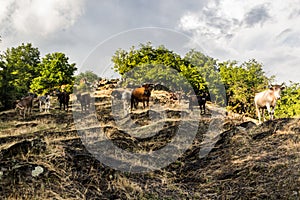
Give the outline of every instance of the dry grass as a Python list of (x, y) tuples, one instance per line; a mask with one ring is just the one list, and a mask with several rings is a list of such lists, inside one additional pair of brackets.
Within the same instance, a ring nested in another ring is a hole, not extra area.
[[(87, 150), (77, 132), (72, 113), (67, 113), (62, 111), (52, 110), (50, 115), (36, 112), (33, 116), (25, 120), (21, 119), (11, 111), (0, 113), (0, 199), (7, 199), (300, 199), (300, 193), (300, 119), (280, 119), (257, 126), (247, 122), (250, 126), (241, 125), (241, 119), (228, 118), (224, 120), (224, 129), (211, 152), (203, 158), (199, 158), (200, 145), (212, 119), (208, 115), (199, 117), (199, 129), (193, 143), (187, 151), (174, 162), (158, 170), (145, 173), (132, 173), (116, 170), (105, 165), (98, 160)], [(98, 125), (86, 114), (85, 128), (94, 131), (99, 127), (106, 131), (106, 138), (114, 142), (118, 147), (130, 152), (150, 152), (164, 147), (172, 138), (180, 120), (191, 120), (191, 118), (178, 118), (178, 107), (174, 108), (164, 105), (162, 109), (169, 110), (170, 115), (155, 122), (157, 126), (163, 122), (163, 128), (160, 134), (145, 138), (134, 137), (119, 129), (110, 111), (110, 103), (108, 98), (109, 92), (104, 90), (105, 98), (100, 98), (102, 102), (96, 102)], [(147, 119), (147, 112), (139, 110), (131, 115), (133, 122), (141, 126), (141, 130), (146, 126), (151, 127), (151, 119)], [(38, 165), (44, 171), (33, 177), (33, 172)], [(213, 109), (211, 104), (209, 109)]]

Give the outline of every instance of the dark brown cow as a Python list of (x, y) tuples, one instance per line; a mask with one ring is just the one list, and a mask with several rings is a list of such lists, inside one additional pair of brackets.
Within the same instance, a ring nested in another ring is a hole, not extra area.
[(68, 110), (68, 106), (70, 98), (69, 94), (68, 93), (64, 91), (65, 92), (60, 92), (57, 94), (60, 105), (60, 109), (61, 111), (62, 107), (63, 104), (63, 109), (64, 111), (67, 107), (67, 112)]
[(143, 102), (143, 107), (145, 110), (145, 102), (147, 103), (147, 107), (149, 107), (149, 102), (151, 94), (151, 90), (153, 89), (153, 84), (143, 84), (142, 87), (134, 89), (131, 94), (131, 111), (133, 107), (137, 108), (138, 102)]
[(193, 106), (197, 106), (199, 105), (200, 110), (201, 114), (205, 114), (206, 112), (206, 106), (205, 108), (207, 98), (207, 94), (206, 93), (202, 93), (199, 95), (191, 95), (189, 98), (189, 110), (190, 108), (193, 112)]
[[(281, 85), (271, 85), (269, 89), (255, 94), (255, 96), (254, 100), (257, 114), (259, 119), (259, 123), (261, 123), (261, 118), (262, 116), (264, 121), (265, 121), (264, 114), (266, 108), (270, 116), (270, 119), (273, 120), (274, 116), (274, 112), (277, 100), (280, 99), (281, 91), (285, 88)], [(261, 111), (262, 113), (259, 112)]]
[(81, 108), (82, 112), (84, 108), (85, 112), (86, 111), (88, 107), (89, 110), (90, 106), (91, 97), (89, 93), (82, 94), (78, 93), (80, 94), (76, 94), (77, 99), (80, 103), (81, 104)]

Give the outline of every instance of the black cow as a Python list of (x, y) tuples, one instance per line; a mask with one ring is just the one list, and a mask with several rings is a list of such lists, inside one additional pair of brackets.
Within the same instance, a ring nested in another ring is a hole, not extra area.
[(200, 93), (200, 95), (191, 95), (189, 98), (189, 109), (193, 110), (193, 106), (195, 106), (199, 105), (200, 110), (201, 114), (205, 114), (206, 112), (206, 108), (205, 106), (207, 98), (207, 94), (205, 93)]
[(63, 110), (67, 109), (68, 112), (68, 108), (70, 97), (70, 96), (67, 92), (63, 91), (65, 92), (60, 92), (57, 94), (60, 105), (60, 111), (62, 108), (62, 104), (63, 106)]
[(86, 109), (90, 107), (90, 105), (91, 97), (89, 93), (82, 94), (78, 93), (79, 94), (76, 94), (77, 99), (80, 103), (81, 105), (81, 109), (83, 112), (83, 108), (85, 110), (88, 110)]

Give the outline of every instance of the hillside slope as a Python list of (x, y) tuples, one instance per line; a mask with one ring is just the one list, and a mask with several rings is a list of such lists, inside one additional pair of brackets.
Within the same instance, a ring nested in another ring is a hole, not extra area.
[[(132, 173), (112, 168), (108, 166), (95, 157), (84, 144), (74, 120), (74, 116), (83, 114), (73, 104), (73, 113), (60, 111), (56, 109), (52, 110), (50, 114), (40, 113), (35, 109), (34, 115), (24, 120), (17, 116), (13, 110), (0, 113), (0, 199), (17, 199), (21, 198), (30, 199), (300, 199), (300, 119), (278, 119), (266, 122), (258, 126), (249, 121), (244, 122), (224, 117), (223, 122), (223, 130), (216, 135), (214, 147), (206, 156), (200, 156), (203, 149), (202, 145), (206, 134), (214, 119), (211, 106), (207, 114), (195, 118), (187, 117), (190, 111), (181, 111), (177, 106), (166, 104), (159, 111), (165, 113), (164, 118), (159, 118), (160, 114), (157, 110), (140, 109), (127, 115), (123, 113), (118, 114), (112, 112), (110, 96), (109, 91), (105, 91), (97, 96), (95, 103), (95, 113), (99, 122), (96, 126), (90, 126), (89, 131), (95, 131), (99, 128), (103, 129), (106, 135), (116, 146), (129, 152), (143, 152), (156, 151), (162, 148), (174, 138), (182, 120), (192, 127), (196, 122), (198, 126), (196, 135), (186, 151), (170, 164), (154, 171), (139, 173)], [(143, 137), (130, 135), (124, 129), (128, 128), (126, 119), (132, 122), (130, 130), (137, 129), (136, 134), (142, 133), (145, 127), (156, 126), (160, 128), (159, 134), (154, 133)], [(82, 117), (89, 117), (92, 112), (86, 112)]]

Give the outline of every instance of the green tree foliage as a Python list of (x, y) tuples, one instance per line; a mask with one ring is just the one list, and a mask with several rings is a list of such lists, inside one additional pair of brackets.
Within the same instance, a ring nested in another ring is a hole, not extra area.
[(172, 90), (185, 89), (189, 86), (185, 83), (190, 83), (195, 90), (197, 91), (204, 88), (204, 80), (201, 75), (199, 70), (189, 61), (183, 58), (179, 55), (169, 50), (162, 45), (155, 48), (149, 43), (146, 44), (140, 44), (140, 49), (135, 49), (134, 45), (128, 52), (122, 49), (117, 50), (113, 56), (112, 61), (114, 64), (114, 70), (118, 72), (123, 78), (127, 79), (130, 77), (132, 77), (131, 81), (141, 82), (143, 80), (144, 82), (156, 80), (154, 81), (157, 82), (168, 83), (168, 87)]
[(98, 75), (91, 71), (84, 71), (86, 72), (81, 72), (81, 73), (75, 76), (75, 80), (74, 83), (78, 85), (80, 84), (80, 80), (85, 79), (86, 79), (87, 82), (92, 83), (95, 81), (99, 80), (101, 78)]
[(148, 65), (150, 64), (155, 65), (163, 65), (168, 67), (172, 67), (173, 69), (180, 70), (180, 66), (184, 63), (179, 55), (167, 49), (162, 45), (157, 48), (153, 47), (149, 41), (147, 44), (140, 44), (140, 48), (136, 50), (133, 45), (128, 52), (122, 49), (118, 49), (115, 53), (112, 58), (112, 62), (114, 63), (114, 69), (122, 75), (123, 75), (133, 69), (134, 67)]
[(300, 117), (300, 84), (298, 83), (296, 83), (290, 82), (290, 85), (285, 88), (282, 92), (281, 98), (277, 103), (276, 111), (275, 112), (275, 116), (280, 118), (285, 117)]
[(42, 57), (42, 61), (39, 66), (40, 70), (39, 72), (39, 76), (33, 79), (31, 84), (30, 87), (32, 91), (37, 93), (40, 94), (48, 92), (54, 88), (58, 88), (62, 85), (73, 85), (74, 83), (74, 74), (77, 69), (75, 66), (75, 63), (71, 64), (69, 64), (68, 57), (63, 53), (56, 52), (56, 53), (47, 54), (43, 59)]
[(220, 74), (223, 82), (225, 86), (228, 103), (228, 109), (235, 112), (240, 113), (246, 113), (254, 116), (255, 111), (254, 106), (254, 97), (255, 93), (263, 90), (269, 83), (270, 79), (266, 77), (264, 72), (262, 68), (262, 64), (259, 63), (255, 60), (251, 60), (246, 62), (239, 66), (236, 61), (230, 61), (219, 63), (220, 69)]
[(219, 71), (219, 67), (217, 64), (217, 60), (205, 55), (202, 53), (193, 49), (192, 49), (185, 55), (184, 59), (190, 62), (196, 69), (196, 73), (192, 73), (197, 75), (196, 76), (192, 81), (196, 81), (200, 90), (203, 90), (208, 92), (210, 96), (212, 101), (214, 101), (214, 102), (222, 105), (226, 105), (226, 102), (225, 89), (221, 79)]
[(8, 48), (1, 56), (1, 83), (0, 93), (1, 99), (1, 103), (4, 108), (8, 108), (12, 107), (12, 102), (28, 93), (32, 79), (38, 76), (40, 59), (39, 60), (40, 53), (38, 49), (33, 47), (30, 43), (27, 44), (23, 44), (15, 48)]
[[(179, 85), (184, 88), (186, 83), (179, 78), (184, 77), (195, 91), (203, 90), (209, 93), (212, 100), (216, 103), (226, 105), (229, 110), (234, 112), (247, 114), (252, 117), (256, 116), (255, 114), (254, 99), (255, 93), (260, 92), (268, 88), (269, 84), (273, 82), (276, 77), (266, 77), (262, 64), (253, 59), (238, 65), (238, 61), (229, 61), (217, 63), (217, 60), (203, 54), (192, 49), (183, 58), (179, 55), (161, 46), (154, 48), (150, 43), (145, 44), (141, 44), (137, 50), (134, 46), (127, 51), (122, 49), (116, 51), (112, 58), (114, 65), (114, 69), (121, 74), (124, 79), (131, 77), (130, 81), (138, 83), (155, 80), (157, 82), (170, 83), (174, 86)], [(283, 98), (279, 101), (276, 110), (276, 117), (288, 117), (300, 115), (300, 93), (299, 84), (294, 83), (283, 91)]]
[[(76, 91), (82, 92), (91, 91), (92, 87), (91, 86), (94, 82), (100, 80), (98, 79), (102, 79), (99, 76), (91, 71), (84, 71), (86, 72), (81, 72), (81, 73), (75, 76), (75, 79), (74, 84), (77, 85), (73, 92), (78, 92)], [(84, 80), (84, 82), (81, 81)]]
[(73, 85), (74, 78), (73, 76), (76, 69), (74, 64), (68, 64), (68, 58), (62, 53), (55, 53), (46, 55), (40, 62), (40, 53), (38, 48), (33, 47), (31, 43), (25, 44), (22, 43), (21, 46), (9, 48), (4, 52), (0, 56), (0, 110), (8, 109), (13, 107), (15, 100), (19, 99), (27, 95), (29, 91), (39, 94), (47, 92), (51, 89), (62, 85), (66, 85), (65, 88), (71, 90), (70, 84)]

